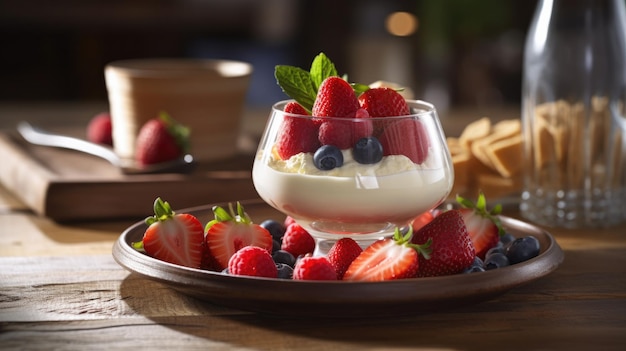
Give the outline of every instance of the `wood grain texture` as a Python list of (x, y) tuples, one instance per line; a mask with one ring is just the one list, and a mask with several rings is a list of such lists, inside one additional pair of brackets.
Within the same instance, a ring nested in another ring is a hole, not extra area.
[(119, 267), (109, 255), (42, 257), (0, 257), (0, 344), (8, 350), (36, 346), (64, 349), (124, 349), (129, 347), (152, 348), (181, 348), (281, 350), (330, 348), (334, 350), (363, 349), (408, 349), (414, 347), (437, 349), (495, 349), (505, 345), (507, 350), (547, 349), (556, 350), (587, 350), (595, 347), (604, 350), (620, 350), (626, 343), (626, 251), (623, 245), (614, 248), (607, 247), (584, 250), (566, 248), (566, 260), (560, 268), (549, 276), (514, 290), (494, 300), (464, 308), (412, 317), (377, 319), (341, 320), (321, 320), (266, 317), (217, 306), (181, 295), (159, 283), (130, 274)]

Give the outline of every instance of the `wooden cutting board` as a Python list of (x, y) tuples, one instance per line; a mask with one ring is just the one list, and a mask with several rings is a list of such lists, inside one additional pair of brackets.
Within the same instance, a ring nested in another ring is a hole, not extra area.
[(190, 174), (125, 175), (106, 161), (93, 156), (70, 150), (30, 145), (14, 131), (1, 131), (0, 136), (0, 182), (16, 196), (37, 213), (60, 222), (120, 218), (144, 218), (152, 213), (152, 205), (156, 197), (160, 197), (177, 209), (236, 199), (258, 198), (251, 179), (252, 155), (242, 155), (208, 164), (201, 164)]

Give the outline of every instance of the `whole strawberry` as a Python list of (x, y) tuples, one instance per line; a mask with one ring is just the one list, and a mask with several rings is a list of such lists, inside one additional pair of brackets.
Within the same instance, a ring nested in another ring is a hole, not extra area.
[(154, 118), (146, 122), (141, 128), (136, 140), (136, 146), (135, 159), (139, 164), (146, 165), (173, 160), (181, 156), (185, 153), (189, 151), (189, 129), (174, 120), (167, 113), (161, 113), (158, 118)]
[(360, 107), (354, 90), (350, 84), (342, 78), (337, 76), (331, 76), (324, 80), (319, 87), (312, 111), (312, 115), (318, 117), (354, 117), (356, 112)]
[(228, 265), (228, 270), (230, 274), (237, 275), (251, 276), (273, 278), (277, 278), (278, 270), (269, 252), (265, 249), (255, 246), (246, 246), (235, 253), (230, 259)]
[(477, 256), (484, 260), (487, 251), (497, 245), (501, 235), (505, 233), (498, 216), (502, 209), (501, 205), (496, 205), (492, 210), (488, 210), (486, 199), (481, 191), (475, 204), (470, 201), (457, 195), (457, 202), (463, 207), (460, 211), (462, 215), (470, 237), (476, 251)]
[(342, 280), (373, 281), (379, 281), (409, 278), (415, 277), (420, 263), (419, 255), (428, 255), (428, 245), (415, 245), (410, 242), (413, 233), (411, 229), (403, 236), (397, 227), (393, 237), (378, 240), (365, 249), (350, 265), (344, 275)]
[(381, 144), (382, 144), (384, 156), (395, 155), (406, 155), (413, 163), (420, 164), (424, 162), (428, 155), (429, 139), (424, 126), (419, 120), (409, 119), (401, 119), (386, 125), (379, 138)]
[(136, 243), (132, 245), (138, 249), (142, 249), (150, 256), (167, 262), (194, 268), (200, 268), (203, 257), (203, 247), (204, 236), (203, 227), (200, 221), (194, 216), (190, 214), (177, 214), (173, 212), (168, 202), (164, 202), (161, 198), (157, 198), (154, 203), (154, 216), (148, 217), (145, 221), (148, 226), (140, 243)]
[(293, 280), (337, 280), (337, 276), (335, 270), (327, 258), (323, 256), (311, 257), (313, 256), (305, 256), (297, 261), (293, 271)]
[(410, 112), (409, 107), (403, 96), (393, 89), (386, 87), (380, 87), (378, 88), (372, 88), (364, 92), (358, 97), (358, 101), (361, 107), (368, 111), (369, 115), (372, 117), (378, 117), (401, 116), (408, 115)]
[(293, 223), (288, 226), (282, 239), (281, 249), (290, 253), (295, 257), (313, 252), (315, 248), (315, 241), (308, 231), (300, 225), (296, 223)]
[(302, 106), (295, 102), (288, 102), (284, 109), (285, 114), (278, 136), (276, 146), (276, 150), (280, 158), (285, 160), (296, 154), (303, 152), (314, 152), (320, 145), (318, 138), (318, 133), (319, 125), (314, 119), (301, 117), (291, 116), (290, 114), (300, 115), (303, 116), (309, 114)]
[(111, 146), (113, 145), (112, 132), (112, 123), (111, 116), (109, 112), (101, 112), (93, 117), (90, 121), (87, 127), (87, 140), (88, 140), (94, 143), (102, 144)]
[(461, 214), (460, 210), (449, 210), (438, 215), (430, 222), (415, 233), (412, 239), (412, 243), (417, 244), (424, 244), (430, 242), (430, 258), (420, 257), (419, 268), (417, 275), (419, 277), (426, 277), (439, 276), (459, 273), (471, 265), (474, 259), (475, 255), (474, 247), (470, 239)]
[(360, 255), (363, 250), (356, 241), (351, 238), (346, 237), (338, 240), (331, 248), (328, 252), (327, 257), (337, 274), (337, 278), (341, 280), (351, 263)]
[(256, 246), (265, 249), (268, 253), (272, 250), (273, 240), (270, 233), (264, 228), (257, 224), (253, 223), (249, 217), (245, 212), (243, 207), (238, 201), (236, 213), (230, 206), (230, 213), (221, 207), (215, 205), (213, 208), (215, 219), (209, 222), (205, 227), (206, 232), (205, 237), (206, 244), (212, 259), (218, 267), (218, 271), (228, 267), (230, 258), (238, 251), (244, 247), (249, 246)]

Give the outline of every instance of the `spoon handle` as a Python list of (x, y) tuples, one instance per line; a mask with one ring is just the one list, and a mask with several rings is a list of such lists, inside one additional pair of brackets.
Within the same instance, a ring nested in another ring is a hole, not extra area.
[(33, 126), (27, 122), (23, 121), (18, 124), (17, 129), (23, 138), (31, 144), (69, 149), (87, 153), (104, 159), (116, 166), (121, 166), (121, 161), (117, 154), (110, 148), (90, 142), (78, 138), (62, 135), (52, 133)]

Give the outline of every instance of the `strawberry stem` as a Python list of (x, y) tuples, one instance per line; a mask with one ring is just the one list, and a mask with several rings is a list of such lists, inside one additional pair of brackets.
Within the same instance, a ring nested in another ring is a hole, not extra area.
[(205, 233), (213, 224), (220, 222), (232, 222), (244, 224), (251, 224), (252, 220), (245, 211), (243, 205), (239, 202), (237, 202), (237, 207), (235, 212), (232, 202), (228, 204), (229, 210), (228, 212), (223, 208), (219, 206), (213, 206), (212, 210), (214, 214), (214, 219), (208, 222), (205, 227)]
[(164, 201), (159, 197), (157, 197), (154, 202), (153, 208), (155, 216), (150, 216), (145, 219), (145, 223), (149, 226), (154, 223), (161, 221), (165, 221), (166, 220), (173, 217), (175, 213), (172, 209), (169, 203)]
[(413, 236), (413, 231), (412, 226), (408, 226), (408, 230), (406, 234), (403, 235), (398, 227), (396, 227), (393, 238), (396, 244), (409, 247), (415, 250), (420, 254), (426, 259), (430, 259), (430, 255), (431, 251), (430, 247), (432, 243), (431, 237), (426, 243), (420, 245), (418, 244), (410, 243)]
[(220, 222), (228, 221), (232, 221), (233, 220), (233, 216), (228, 212), (226, 210), (219, 206), (214, 206), (212, 209), (213, 212), (216, 220)]
[(473, 209), (477, 214), (490, 220), (495, 224), (498, 229), (498, 232), (500, 236), (504, 235), (505, 231), (501, 223), (499, 216), (502, 210), (502, 205), (500, 204), (495, 205), (490, 212), (487, 208), (487, 202), (484, 193), (480, 192), (477, 199), (476, 203), (464, 198), (459, 195), (456, 196), (456, 200), (462, 208)]

